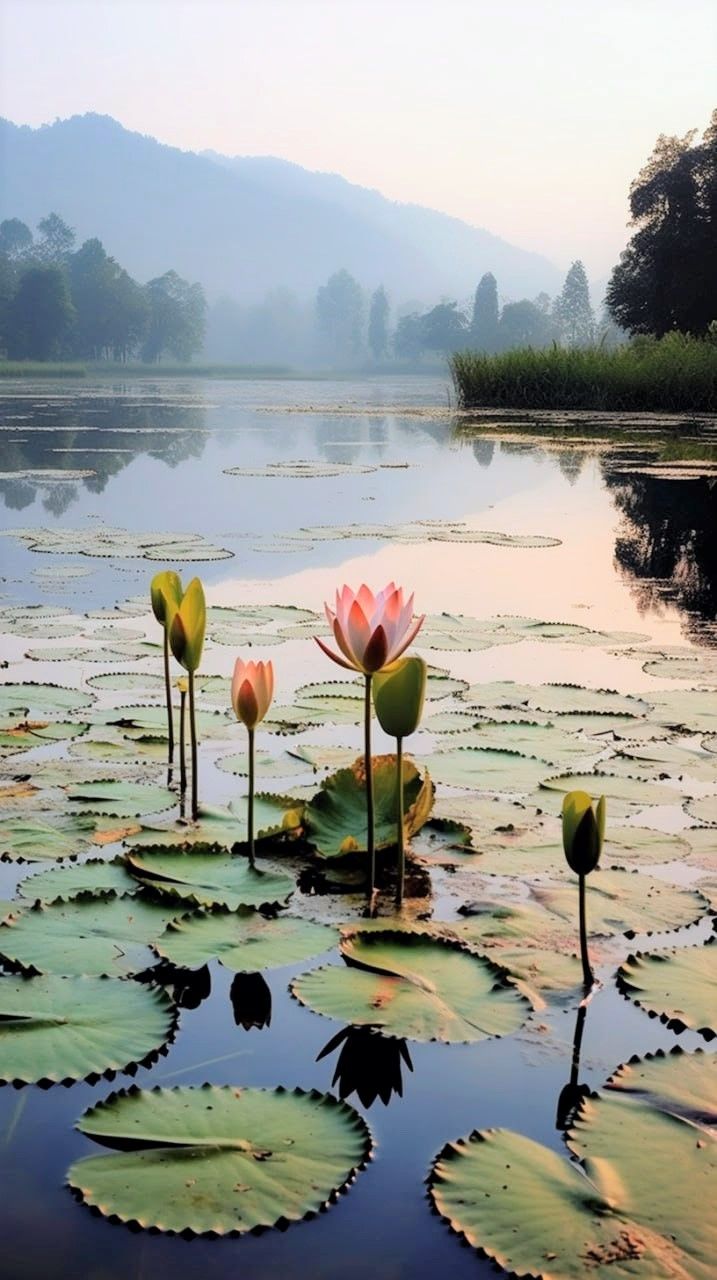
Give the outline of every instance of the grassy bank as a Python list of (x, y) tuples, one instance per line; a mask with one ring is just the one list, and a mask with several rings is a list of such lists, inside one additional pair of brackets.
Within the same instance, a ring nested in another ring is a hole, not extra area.
[(87, 370), (85, 364), (70, 362), (29, 361), (0, 361), (0, 378), (39, 378), (48, 377), (52, 378), (63, 377), (81, 378), (86, 376)]
[(674, 333), (659, 340), (639, 339), (615, 350), (550, 348), (542, 350), (523, 349), (492, 356), (473, 352), (458, 352), (449, 359), (459, 405), (466, 409), (486, 407), (612, 411), (717, 412), (717, 344)]

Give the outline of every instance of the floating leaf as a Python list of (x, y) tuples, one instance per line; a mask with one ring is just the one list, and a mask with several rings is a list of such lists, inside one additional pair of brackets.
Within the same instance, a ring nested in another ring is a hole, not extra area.
[[(351, 768), (341, 769), (322, 783), (321, 789), (304, 808), (304, 825), (306, 837), (322, 858), (338, 857), (348, 853), (364, 852), (367, 848), (367, 827), (365, 781), (363, 759), (359, 759)], [(375, 844), (377, 849), (392, 847), (396, 841), (397, 810), (396, 803), (396, 761), (394, 756), (376, 756), (372, 762), (374, 790)], [(430, 814), (433, 796), (433, 786), (427, 773), (422, 779), (415, 765), (409, 760), (404, 760), (403, 773), (405, 828), (409, 837), (419, 830)]]
[(165, 929), (170, 920), (179, 912), (176, 906), (170, 910), (153, 902), (137, 898), (125, 897), (112, 899), (77, 901), (26, 911), (13, 922), (0, 926), (0, 955), (13, 966), (24, 971), (65, 975), (129, 976), (143, 972), (156, 964), (156, 957), (149, 946)]
[(671, 679), (688, 680), (695, 685), (706, 686), (717, 686), (717, 655), (710, 651), (697, 651), (685, 650), (681, 657), (659, 657), (646, 662), (642, 668), (645, 673), (660, 679), (664, 677)]
[(688, 1054), (676, 1045), (669, 1053), (659, 1050), (642, 1058), (635, 1057), (619, 1067), (606, 1083), (605, 1088), (624, 1094), (702, 1125), (717, 1126), (717, 1055), (706, 1053), (700, 1049)]
[(485, 791), (526, 793), (539, 785), (548, 771), (548, 766), (542, 761), (505, 749), (495, 750), (466, 746), (456, 746), (433, 754), (425, 758), (426, 767), (436, 782), (456, 787), (462, 787)]
[(63, 527), (5, 530), (3, 535), (16, 537), (29, 551), (50, 554), (76, 554), (84, 556), (114, 559), (141, 558), (177, 563), (182, 561), (201, 562), (232, 558), (233, 552), (214, 546), (199, 534), (138, 533), (94, 522), (77, 531)]
[(527, 702), (529, 706), (545, 713), (557, 714), (568, 713), (596, 713), (627, 714), (637, 716), (645, 715), (651, 709), (647, 702), (629, 695), (624, 695), (612, 690), (591, 689), (569, 684), (546, 684), (532, 691)]
[(83, 784), (75, 783), (67, 788), (68, 799), (83, 813), (125, 818), (157, 813), (177, 805), (177, 796), (164, 786), (114, 779), (91, 781)]
[(84, 734), (88, 728), (87, 723), (73, 722), (51, 722), (40, 720), (28, 719), (24, 713), (3, 716), (0, 720), (0, 754), (4, 756), (21, 752), (53, 742), (68, 740)]
[(604, 795), (609, 800), (617, 800), (629, 805), (644, 807), (655, 804), (666, 804), (675, 803), (677, 798), (670, 789), (656, 782), (646, 782), (640, 779), (618, 777), (612, 774), (596, 771), (591, 773), (564, 774), (560, 776), (545, 778), (541, 785), (545, 790), (565, 793), (575, 790), (583, 790), (594, 798)]
[[(308, 777), (312, 769), (308, 762), (302, 763), (298, 753), (283, 752), (279, 756), (266, 753), (257, 754), (255, 760), (256, 778), (261, 779), (290, 779), (296, 777)], [(246, 749), (238, 753), (221, 757), (216, 762), (217, 767), (223, 771), (241, 777), (248, 776), (248, 752)]]
[(213, 912), (209, 915), (196, 914), (172, 923), (157, 942), (158, 953), (178, 968), (198, 968), (216, 956), (224, 966), (239, 972), (258, 972), (265, 969), (298, 963), (329, 949), (337, 943), (337, 933), (332, 927), (311, 921), (283, 915), (270, 920), (257, 911), (227, 913)]
[(84, 1114), (77, 1128), (100, 1143), (127, 1149), (118, 1154), (86, 1157), (74, 1163), (67, 1174), (70, 1187), (85, 1203), (121, 1221), (166, 1232), (221, 1235), (236, 1234), (302, 1220), (324, 1209), (349, 1185), (370, 1156), (371, 1140), (367, 1125), (351, 1107), (327, 1094), (279, 1089), (271, 1091), (205, 1085), (199, 1088), (141, 1091), (135, 1088), (114, 1094)]
[(86, 896), (98, 897), (115, 896), (119, 897), (136, 891), (137, 883), (127, 871), (123, 860), (106, 861), (93, 859), (71, 867), (32, 873), (19, 883), (18, 893), (29, 902), (51, 903)]
[(631, 955), (618, 971), (617, 980), (619, 989), (635, 1003), (679, 1033), (685, 1028), (697, 1032), (710, 1041), (717, 1035), (717, 1007), (715, 1000), (717, 977), (717, 940), (712, 938), (702, 946), (680, 948), (675, 950)]
[[(706, 904), (698, 893), (645, 875), (616, 869), (611, 871), (596, 870), (586, 881), (586, 908), (588, 931), (593, 934), (648, 933), (674, 929), (693, 923), (705, 913)], [(554, 914), (566, 921), (575, 919), (577, 890), (574, 885), (533, 885), (533, 894), (539, 902)]]
[(17, 1083), (60, 1082), (122, 1070), (135, 1063), (149, 1065), (172, 1034), (175, 1021), (174, 1005), (160, 988), (110, 978), (45, 976), (29, 978), (0, 977), (0, 1080)]
[(689, 799), (685, 806), (687, 813), (697, 821), (712, 827), (717, 827), (717, 794), (697, 798)]
[(4, 859), (31, 861), (52, 861), (76, 857), (88, 847), (95, 830), (95, 819), (85, 815), (56, 816), (50, 823), (32, 816), (16, 815), (0, 821), (0, 853)]
[(46, 716), (65, 715), (86, 707), (94, 701), (95, 695), (85, 690), (80, 690), (48, 684), (25, 682), (0, 684), (0, 717), (11, 711), (21, 711), (41, 719)]
[(250, 865), (249, 859), (212, 846), (195, 845), (191, 851), (172, 851), (162, 847), (137, 847), (127, 854), (127, 866), (133, 875), (156, 892), (185, 899), (198, 907), (221, 906), (235, 912), (243, 907), (277, 907), (284, 904), (294, 892), (295, 886), (293, 879), (283, 873)]
[[(200, 807), (198, 821), (179, 819), (169, 827), (144, 825), (138, 831), (138, 841), (154, 845), (168, 845), (174, 847), (217, 844), (231, 848), (247, 841), (247, 798), (242, 796), (227, 809), (205, 806)], [(255, 834), (257, 841), (291, 832), (300, 827), (303, 803), (292, 798), (261, 792), (255, 796), (254, 805)]]
[(485, 958), (472, 955), (458, 942), (411, 930), (378, 930), (357, 932), (343, 937), (340, 950), (348, 968), (332, 965), (301, 975), (290, 984), (293, 996), (316, 1012), (350, 1023), (376, 1027), (385, 1034), (424, 1041), (469, 1042), (510, 1034), (518, 1029), (527, 1017), (528, 1005), (507, 980), (503, 971)]
[(717, 733), (717, 694), (691, 690), (660, 691), (650, 692), (650, 700), (653, 705), (653, 718), (656, 722), (676, 728), (682, 728), (697, 733)]

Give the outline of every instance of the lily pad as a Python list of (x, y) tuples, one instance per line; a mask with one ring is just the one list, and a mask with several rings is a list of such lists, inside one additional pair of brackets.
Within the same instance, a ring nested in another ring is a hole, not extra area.
[(456, 787), (470, 788), (486, 792), (498, 792), (524, 794), (538, 787), (550, 769), (546, 762), (506, 749), (495, 750), (468, 746), (456, 746), (424, 757), (426, 767), (436, 782)]
[(121, 896), (136, 892), (137, 883), (127, 871), (123, 860), (106, 861), (95, 859), (70, 867), (32, 873), (19, 883), (18, 893), (29, 902), (49, 903), (69, 900), (80, 897), (98, 897)]
[(717, 1004), (714, 997), (717, 986), (717, 941), (712, 938), (701, 946), (631, 955), (618, 971), (617, 983), (620, 990), (635, 1003), (679, 1033), (686, 1028), (699, 1033), (709, 1041), (717, 1035)]
[(115, 779), (107, 779), (100, 781), (90, 781), (84, 784), (74, 783), (67, 790), (68, 799), (83, 813), (125, 818), (152, 814), (174, 807), (177, 803), (176, 795), (163, 786)]
[[(616, 869), (611, 871), (597, 870), (586, 879), (586, 911), (588, 932), (598, 935), (649, 933), (675, 929), (693, 923), (706, 913), (706, 902), (695, 890), (678, 887), (637, 872)], [(566, 921), (575, 920), (577, 908), (577, 887), (573, 885), (542, 886), (534, 885), (532, 891), (537, 900), (552, 913)]]
[(711, 827), (717, 827), (717, 794), (688, 799), (685, 806), (687, 813), (698, 822)]
[(74, 858), (87, 849), (95, 831), (95, 819), (86, 815), (57, 816), (48, 822), (33, 816), (16, 814), (0, 821), (0, 854), (3, 859), (23, 861), (55, 861), (67, 858)]
[(369, 1157), (372, 1143), (367, 1125), (351, 1107), (327, 1094), (279, 1089), (271, 1091), (205, 1085), (199, 1088), (142, 1091), (135, 1088), (113, 1095), (84, 1114), (77, 1128), (100, 1143), (125, 1149), (116, 1154), (86, 1157), (74, 1163), (67, 1174), (70, 1187), (82, 1201), (121, 1221), (166, 1232), (221, 1235), (237, 1234), (310, 1218), (336, 1200), (337, 1193), (347, 1188)]
[(678, 690), (662, 690), (650, 693), (650, 700), (653, 706), (653, 719), (658, 723), (688, 730), (697, 733), (717, 733), (717, 693), (683, 689)]
[(179, 968), (199, 968), (215, 957), (226, 967), (239, 972), (254, 972), (296, 963), (328, 950), (336, 944), (338, 937), (337, 931), (326, 925), (283, 915), (275, 919), (268, 919), (257, 911), (214, 912), (209, 915), (197, 914), (172, 923), (157, 942), (158, 953)]
[[(216, 844), (231, 848), (247, 842), (247, 801), (245, 796), (231, 803), (228, 809), (208, 806), (200, 806), (198, 821), (179, 819), (170, 826), (143, 825), (130, 840), (147, 844), (177, 847)], [(255, 795), (254, 810), (255, 834), (257, 841), (293, 832), (300, 826), (304, 802), (267, 792)]]
[[(257, 753), (255, 760), (256, 779), (287, 779), (310, 776), (312, 766), (306, 762), (302, 763), (297, 753), (282, 752), (279, 756), (268, 753)], [(216, 762), (217, 767), (223, 771), (239, 777), (246, 777), (248, 773), (248, 753), (246, 749), (237, 753), (221, 757)]]
[(50, 973), (66, 976), (85, 975), (129, 977), (153, 967), (158, 960), (149, 945), (165, 930), (168, 923), (178, 912), (176, 905), (171, 911), (151, 901), (125, 897), (102, 900), (74, 901), (26, 911), (15, 920), (0, 926), (0, 955), (13, 967), (27, 972)]
[(243, 907), (277, 907), (284, 904), (295, 891), (295, 880), (283, 873), (251, 866), (247, 858), (235, 855), (217, 847), (196, 845), (189, 851), (174, 852), (163, 847), (135, 847), (127, 856), (127, 868), (141, 883), (162, 894), (187, 900), (194, 905), (204, 907), (222, 906), (233, 912)]
[(503, 970), (484, 957), (474, 956), (459, 942), (412, 930), (398, 930), (359, 931), (343, 937), (340, 950), (348, 968), (332, 965), (301, 975), (290, 984), (292, 995), (316, 1012), (350, 1023), (377, 1027), (383, 1034), (423, 1041), (472, 1042), (516, 1032), (525, 1020), (530, 1007), (509, 982)]
[(699, 1125), (717, 1126), (717, 1055), (706, 1053), (700, 1049), (688, 1054), (676, 1045), (668, 1054), (661, 1050), (641, 1058), (635, 1057), (619, 1067), (606, 1083), (605, 1087), (690, 1120)]
[(605, 712), (613, 714), (645, 715), (650, 709), (650, 703), (629, 695), (624, 695), (612, 690), (591, 689), (569, 684), (546, 684), (532, 691), (528, 701), (529, 706), (545, 713), (557, 714), (568, 713), (586, 713)]
[(65, 741), (80, 736), (88, 730), (88, 724), (79, 722), (64, 722), (28, 719), (24, 713), (5, 715), (0, 718), (0, 754), (4, 756), (11, 755), (46, 745), (51, 742)]
[(133, 1064), (149, 1065), (173, 1033), (176, 1013), (170, 998), (160, 988), (108, 978), (42, 976), (30, 978), (0, 977), (0, 1079), (6, 1082), (22, 1083), (71, 1081), (124, 1069)]
[(0, 683), (0, 716), (17, 709), (40, 719), (46, 716), (66, 715), (87, 707), (94, 701), (95, 695), (87, 690), (81, 690), (44, 683), (23, 682), (25, 683)]
[[(321, 789), (304, 808), (304, 827), (307, 839), (315, 848), (320, 857), (327, 858), (365, 851), (367, 847), (367, 826), (365, 780), (363, 762), (361, 758), (350, 768), (340, 770), (322, 783)], [(396, 841), (397, 814), (396, 799), (396, 762), (394, 756), (377, 756), (372, 760), (375, 816), (375, 841), (377, 849), (392, 847)], [(433, 786), (427, 772), (423, 779), (411, 760), (404, 760), (403, 773), (405, 831), (408, 837), (416, 833), (429, 817), (433, 799)]]
[(3, 530), (4, 536), (15, 536), (29, 551), (50, 554), (76, 554), (84, 556), (114, 559), (141, 558), (172, 563), (213, 561), (231, 558), (234, 553), (210, 543), (200, 534), (139, 533), (94, 522), (77, 531), (63, 527)]
[(614, 800), (639, 808), (660, 804), (664, 805), (678, 802), (674, 792), (662, 784), (595, 771), (591, 773), (577, 773), (545, 778), (541, 785), (545, 790), (565, 793), (575, 790), (582, 790), (594, 797), (605, 796), (607, 800)]

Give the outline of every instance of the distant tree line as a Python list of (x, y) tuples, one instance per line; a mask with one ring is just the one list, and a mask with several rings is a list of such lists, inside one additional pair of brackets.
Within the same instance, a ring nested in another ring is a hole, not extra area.
[(99, 238), (88, 239), (75, 250), (75, 233), (58, 214), (52, 213), (38, 222), (36, 235), (17, 217), (0, 222), (0, 349), (8, 358), (43, 360), (69, 358), (124, 361), (137, 357), (146, 362), (159, 362), (164, 354), (186, 363), (203, 348), (205, 329), (206, 303), (201, 285), (189, 283), (171, 270), (141, 286), (106, 252)]
[(632, 333), (661, 336), (674, 331), (688, 332), (696, 336), (704, 335), (717, 320), (717, 114), (715, 110), (700, 142), (694, 129), (682, 138), (660, 136), (652, 155), (630, 188), (630, 206), (633, 235), (611, 277), (606, 296), (607, 307), (617, 323)]

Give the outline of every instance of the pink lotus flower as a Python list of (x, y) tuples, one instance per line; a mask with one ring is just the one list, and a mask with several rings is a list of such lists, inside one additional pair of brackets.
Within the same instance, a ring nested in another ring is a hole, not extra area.
[(231, 692), (231, 703), (236, 716), (250, 731), (264, 718), (272, 702), (274, 686), (274, 677), (272, 661), (246, 662), (238, 658), (235, 664)]
[(364, 583), (356, 594), (346, 585), (336, 593), (336, 607), (334, 612), (326, 603), (325, 608), (327, 618), (342, 656), (332, 651), (319, 637), (314, 637), (322, 650), (334, 661), (344, 667), (370, 675), (393, 663), (414, 639), (424, 620), (425, 614), (413, 621), (413, 594), (404, 605), (402, 589), (391, 582), (375, 596)]

